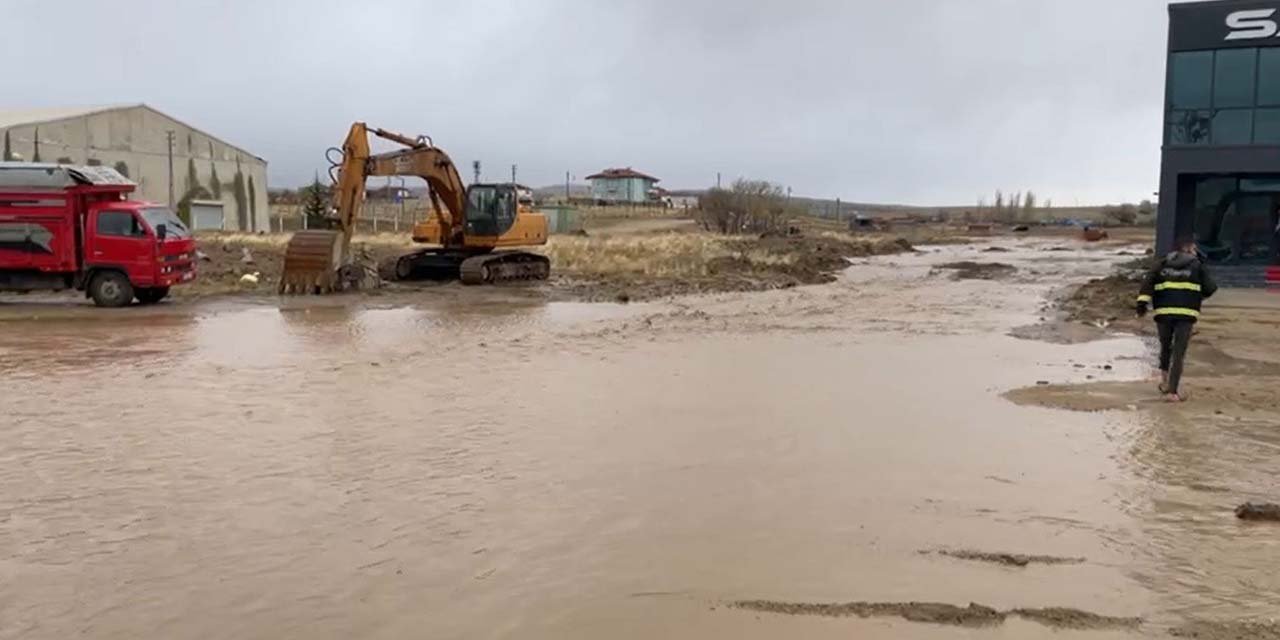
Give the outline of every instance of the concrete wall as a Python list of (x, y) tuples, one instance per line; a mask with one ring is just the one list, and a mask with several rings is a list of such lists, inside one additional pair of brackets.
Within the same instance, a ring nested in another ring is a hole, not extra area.
[[(161, 203), (169, 203), (169, 171), (167, 131), (174, 131), (173, 164), (173, 197), (176, 205), (193, 187), (190, 177), (192, 169), (199, 186), (209, 191), (195, 199), (215, 199), (223, 201), (229, 230), (269, 230), (270, 223), (267, 196), (266, 162), (147, 107), (137, 106), (35, 125), (15, 126), (0, 132), (9, 136), (11, 151), (26, 161), (36, 161), (35, 132), (39, 131), (39, 160), (43, 162), (64, 162), (72, 164), (100, 164), (113, 167), (122, 166), (129, 177), (140, 186), (134, 198)], [(243, 195), (237, 199), (237, 171), (243, 186)], [(216, 170), (218, 187), (215, 191), (212, 178)]]

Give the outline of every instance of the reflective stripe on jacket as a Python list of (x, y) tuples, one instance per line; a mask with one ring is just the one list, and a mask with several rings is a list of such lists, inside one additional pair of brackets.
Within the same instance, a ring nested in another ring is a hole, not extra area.
[(1213, 295), (1217, 287), (1204, 265), (1195, 255), (1179, 252), (1173, 252), (1163, 258), (1146, 276), (1137, 300), (1148, 304), (1153, 308), (1155, 317), (1180, 317), (1194, 320), (1200, 316), (1202, 300)]

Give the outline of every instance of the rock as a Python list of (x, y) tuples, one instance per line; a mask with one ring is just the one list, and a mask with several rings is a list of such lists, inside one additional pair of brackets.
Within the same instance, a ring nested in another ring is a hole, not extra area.
[(1240, 505), (1235, 509), (1235, 513), (1238, 518), (1242, 520), (1280, 522), (1280, 505), (1268, 503), (1253, 503), (1251, 502)]
[(626, 304), (630, 302), (631, 298), (628, 293), (624, 292), (620, 292), (615, 297), (615, 301), (622, 304)]
[(1105, 365), (1104, 365), (1103, 369), (1109, 371), (1113, 370), (1113, 366), (1109, 364)]
[(1050, 384), (1050, 382), (1046, 380), (1039, 380), (1035, 383), (1039, 386), (1046, 386)]
[(255, 273), (242, 275), (239, 280), (239, 284), (255, 286), (259, 283), (261, 272), (253, 272)]
[(196, 252), (196, 256), (199, 261), (206, 262), (210, 262), (213, 260), (209, 256), (202, 251), (198, 250)]
[(242, 249), (242, 255), (240, 259), (240, 263), (251, 265), (256, 263), (249, 248), (244, 246)]

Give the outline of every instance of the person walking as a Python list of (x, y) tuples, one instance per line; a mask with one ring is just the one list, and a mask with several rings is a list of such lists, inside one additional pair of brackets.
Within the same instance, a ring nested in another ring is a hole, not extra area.
[(1202, 301), (1216, 293), (1217, 286), (1200, 257), (1193, 237), (1180, 238), (1175, 250), (1164, 257), (1147, 273), (1136, 301), (1136, 312), (1139, 317), (1145, 316), (1149, 309), (1153, 309), (1160, 342), (1159, 366), (1162, 373), (1162, 381), (1158, 388), (1168, 402), (1182, 402), (1187, 396), (1179, 391), (1186, 353), (1195, 323), (1200, 315)]

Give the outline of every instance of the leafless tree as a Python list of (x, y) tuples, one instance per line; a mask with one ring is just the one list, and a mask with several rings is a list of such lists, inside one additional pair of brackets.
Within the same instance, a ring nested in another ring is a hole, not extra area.
[(800, 213), (800, 209), (789, 206), (784, 189), (766, 181), (739, 179), (728, 189), (711, 189), (700, 201), (699, 221), (706, 230), (727, 234), (748, 233), (762, 233), (786, 229), (791, 217)]

